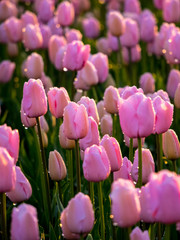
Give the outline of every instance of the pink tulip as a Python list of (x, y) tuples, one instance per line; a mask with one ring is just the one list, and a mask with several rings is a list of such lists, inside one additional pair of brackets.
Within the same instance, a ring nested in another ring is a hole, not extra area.
[(67, 106), (65, 107), (64, 112), (64, 122), (63, 120), (64, 126), (64, 132), (67, 138), (76, 140), (79, 139), (80, 139), (86, 136), (88, 132), (88, 115), (85, 106), (81, 104), (82, 105), (79, 105), (74, 102), (69, 102)]
[(106, 114), (101, 118), (101, 122), (100, 123), (102, 136), (105, 136), (103, 135), (107, 134), (111, 136), (112, 136), (113, 125), (113, 121), (111, 116), (110, 114)]
[(0, 83), (5, 83), (9, 82), (12, 78), (12, 76), (16, 66), (15, 63), (12, 62), (8, 60), (5, 60), (1, 62), (0, 65)]
[(175, 92), (174, 99), (174, 103), (175, 107), (179, 109), (180, 107), (180, 83), (179, 83)]
[(78, 40), (81, 41), (82, 39), (82, 35), (80, 31), (76, 29), (70, 29), (66, 32), (65, 36), (66, 36), (67, 43), (70, 43), (74, 41), (74, 40)]
[(38, 25), (27, 24), (25, 28), (24, 27), (22, 31), (23, 33), (23, 40), (22, 40), (25, 47), (26, 48), (30, 50), (34, 50), (39, 48), (42, 47), (43, 41), (42, 35), (40, 29)]
[(141, 49), (139, 44), (137, 44), (137, 45), (128, 49), (127, 47), (123, 47), (122, 50), (123, 63), (125, 64), (129, 64), (131, 60), (132, 63), (133, 62), (137, 62), (141, 60)]
[(133, 180), (131, 176), (132, 163), (131, 162), (127, 157), (124, 157), (123, 159), (121, 168), (117, 171), (113, 172), (114, 181), (115, 181), (120, 178), (124, 179), (128, 179), (132, 181), (133, 181)]
[(155, 90), (155, 82), (154, 78), (152, 74), (147, 72), (147, 73), (142, 74), (139, 81), (140, 85), (140, 86), (143, 90), (145, 94), (149, 93), (153, 93)]
[(109, 175), (111, 170), (111, 168), (108, 156), (104, 147), (102, 146), (92, 145), (91, 147), (87, 148), (86, 149), (84, 154), (83, 169), (85, 179), (89, 181), (96, 182), (102, 181), (106, 179)]
[(160, 97), (165, 101), (169, 102), (170, 104), (170, 100), (167, 92), (162, 90), (161, 88), (160, 90), (157, 90), (159, 91), (152, 93), (154, 94), (148, 94), (146, 95), (152, 99), (152, 100), (159, 96)]
[[(160, 97), (159, 96), (153, 99), (153, 104), (156, 116), (155, 119), (155, 133), (159, 134), (162, 133), (166, 132), (170, 127), (172, 123), (173, 119), (173, 111), (174, 107), (170, 102), (166, 101), (165, 101)], [(166, 119), (166, 121), (163, 120)]]
[(90, 45), (84, 45), (82, 41), (73, 41), (73, 42), (68, 44), (66, 52), (64, 56), (64, 67), (72, 71), (76, 70), (80, 70), (85, 66), (86, 62), (88, 59), (90, 51)]
[(99, 135), (98, 127), (97, 123), (94, 119), (93, 117), (88, 117), (89, 125), (89, 127), (87, 135), (83, 138), (79, 140), (79, 145), (81, 150), (85, 150), (88, 146), (89, 147), (94, 144), (99, 145), (100, 138)]
[(136, 86), (129, 87), (131, 86), (127, 86), (122, 89), (118, 89), (120, 90), (120, 97), (124, 99), (126, 99), (133, 95), (133, 94), (138, 93), (144, 93), (142, 89), (141, 88), (137, 88)]
[(125, 25), (126, 25), (124, 34), (120, 37), (120, 39), (122, 46), (130, 47), (134, 47), (137, 43), (138, 44), (140, 36), (139, 31), (138, 24), (133, 20), (129, 18), (126, 18), (125, 21)]
[(1, 147), (5, 147), (9, 153), (12, 158), (14, 158), (14, 161), (15, 165), (18, 159), (19, 153), (19, 145), (20, 141), (19, 137), (19, 133), (17, 129), (13, 130), (8, 126), (5, 124), (0, 126), (0, 145)]
[(69, 2), (68, 1), (64, 1), (62, 2), (58, 5), (57, 12), (58, 23), (63, 26), (68, 26), (72, 24), (74, 20), (75, 16), (75, 13), (73, 5)]
[(102, 100), (97, 103), (97, 109), (100, 120), (105, 114), (108, 114), (104, 107), (104, 101)]
[(63, 30), (61, 26), (58, 22), (57, 16), (55, 16), (49, 20), (48, 25), (50, 28), (52, 35), (56, 35), (61, 36), (63, 35)]
[(118, 113), (118, 106), (120, 98), (119, 92), (118, 92), (117, 88), (113, 87), (114, 86), (110, 86), (107, 88), (106, 89), (104, 93), (104, 106), (107, 112), (113, 114)]
[(180, 83), (180, 71), (178, 70), (172, 69), (169, 74), (168, 78), (167, 87), (166, 85), (167, 91), (168, 93), (171, 98), (174, 98), (175, 92), (179, 83)]
[(4, 0), (2, 0), (0, 3), (0, 21), (3, 21), (13, 16), (16, 17), (18, 12), (16, 5), (12, 2)]
[(149, 234), (147, 230), (143, 232), (139, 227), (135, 227), (131, 233), (130, 236), (130, 240), (150, 240)]
[(99, 124), (99, 118), (96, 104), (93, 98), (89, 99), (91, 98), (87, 97), (83, 96), (77, 103), (79, 104), (83, 104), (85, 106), (88, 116), (94, 117), (92, 118), (97, 122), (95, 123)]
[(73, 198), (69, 201), (68, 205), (64, 210), (61, 215), (61, 221), (63, 233), (67, 239), (76, 239), (79, 234), (87, 235), (92, 229), (94, 224), (94, 213), (92, 204), (90, 199), (89, 196), (84, 194), (80, 192)]
[(140, 14), (141, 10), (140, 1), (138, 0), (125, 0), (124, 3), (124, 11), (126, 12), (130, 12)]
[(59, 132), (59, 138), (60, 146), (65, 149), (71, 149), (75, 147), (75, 141), (73, 140), (68, 139), (65, 134), (64, 128), (64, 124), (63, 123), (60, 125)]
[(48, 98), (49, 106), (52, 116), (53, 114), (56, 118), (60, 118), (63, 117), (64, 108), (67, 106), (70, 100), (68, 93), (65, 88), (61, 87), (62, 88), (53, 87), (55, 88), (51, 88), (48, 93)]
[(179, 63), (180, 63), (180, 51), (178, 47), (178, 46), (180, 39), (180, 28), (178, 32), (178, 29), (175, 34), (174, 34), (170, 40), (171, 40), (171, 46), (170, 51), (171, 51), (173, 56), (175, 60), (174, 60), (176, 64)]
[(50, 77), (46, 76), (44, 72), (43, 72), (41, 77), (40, 80), (42, 81), (46, 94), (47, 94), (50, 88), (54, 86), (53, 85), (51, 78), (50, 80)]
[(108, 24), (108, 29), (113, 36), (117, 36), (118, 37), (122, 35), (123, 33), (124, 35), (125, 29), (125, 22), (123, 17), (119, 11), (111, 11), (108, 13), (107, 26)]
[(163, 8), (163, 4), (164, 0), (153, 0), (154, 4), (156, 8), (161, 10)]
[(15, 169), (14, 160), (9, 154), (6, 148), (2, 147), (0, 147), (0, 193), (5, 193), (5, 192), (13, 190), (15, 187), (16, 177), (16, 173)]
[(16, 179), (15, 188), (12, 190), (7, 192), (6, 194), (10, 200), (14, 203), (21, 202), (27, 200), (31, 197), (32, 193), (32, 189), (30, 184), (28, 180), (23, 173), (20, 168), (20, 167), (15, 166), (16, 174)]
[(98, 74), (99, 83), (101, 83), (105, 82), (108, 76), (108, 70), (109, 72), (108, 65), (108, 58), (105, 54), (101, 53), (97, 53), (97, 54), (92, 55), (90, 59), (91, 63), (92, 62), (96, 69)]
[(164, 0), (163, 5), (163, 17), (166, 22), (178, 22), (180, 19), (180, 4), (179, 0)]
[(12, 57), (17, 57), (18, 55), (18, 47), (17, 43), (8, 42), (7, 47), (7, 51), (9, 56)]
[(0, 24), (0, 43), (8, 43), (9, 42), (7, 32), (6, 34), (5, 23), (4, 22)]
[(111, 211), (112, 217), (114, 224), (116, 224), (121, 227), (128, 227), (133, 225), (137, 223), (140, 219), (140, 204), (138, 195), (134, 185), (131, 180), (121, 179), (116, 180), (118, 181), (113, 182), (110, 197), (112, 202), (111, 205)]
[(54, 8), (54, 2), (51, 0), (40, 0), (38, 4), (37, 13), (38, 11), (38, 16), (39, 20), (45, 23), (47, 23), (53, 16), (54, 10), (55, 6)]
[(42, 24), (40, 25), (40, 29), (42, 36), (43, 40), (42, 47), (43, 49), (47, 49), (48, 47), (49, 41), (52, 35), (50, 27), (47, 25)]
[(11, 239), (14, 240), (19, 240), (17, 239), (26, 240), (38, 240), (40, 239), (39, 234), (38, 221), (37, 217), (37, 213), (36, 208), (28, 204), (23, 203), (17, 207), (14, 207), (12, 211), (11, 230)]
[(137, 93), (125, 100), (121, 100), (119, 106), (119, 112), (120, 122), (122, 130), (128, 137), (133, 138), (141, 137), (146, 137), (153, 133), (155, 121), (155, 114), (153, 106), (151, 99), (146, 97), (141, 93)]
[(78, 15), (84, 12), (89, 10), (91, 5), (91, 4), (90, 0), (82, 0), (76, 1), (78, 0), (73, 0), (71, 1), (74, 7), (76, 15)]
[[(142, 183), (144, 184), (148, 182), (149, 177), (151, 173), (155, 171), (155, 165), (152, 154), (151, 153), (149, 149), (142, 148)], [(131, 173), (133, 179), (137, 182), (138, 178), (138, 160), (138, 148), (135, 152), (135, 154), (132, 168)]]
[(11, 17), (7, 19), (4, 24), (9, 41), (14, 42), (18, 42), (22, 40), (22, 21), (18, 19), (15, 17)]
[(55, 65), (56, 69), (61, 70), (63, 70), (64, 66), (63, 62), (64, 56), (66, 52), (67, 48), (67, 45), (59, 47), (58, 48), (57, 52), (53, 51), (55, 50), (55, 47), (52, 51), (53, 55), (52, 56), (52, 60), (55, 62), (53, 62)]
[(107, 38), (103, 37), (99, 38), (96, 42), (96, 45), (97, 51), (102, 53), (108, 56), (110, 55), (111, 51), (111, 50), (109, 46), (109, 42)]
[(31, 118), (40, 116), (46, 114), (47, 110), (47, 99), (43, 85), (40, 79), (34, 80), (36, 79), (29, 79), (29, 81), (24, 83), (23, 94), (23, 109), (26, 115)]
[(121, 168), (122, 164), (122, 155), (119, 143), (118, 142), (114, 137), (110, 137), (107, 133), (106, 136), (105, 134), (101, 140), (100, 145), (104, 147), (108, 156), (110, 162), (111, 168), (111, 172), (113, 172), (117, 171)]
[(119, 49), (119, 47), (118, 38), (114, 36), (109, 32), (108, 33), (108, 44), (109, 48), (113, 51), (118, 51)]
[(32, 127), (36, 125), (36, 119), (35, 118), (31, 118), (27, 117), (28, 116), (24, 113), (23, 106), (23, 100), (21, 103), (21, 112), (20, 110), (21, 116), (21, 121), (24, 127), (29, 128), (27, 127)]
[(90, 18), (85, 18), (82, 23), (83, 27), (83, 29), (84, 33), (87, 38), (97, 38), (99, 36), (100, 32), (100, 24), (98, 20), (94, 17), (88, 17)]
[(21, 15), (22, 26), (23, 28), (26, 27), (27, 24), (31, 24), (34, 25), (38, 24), (38, 19), (35, 13), (29, 11), (25, 11), (25, 13)]

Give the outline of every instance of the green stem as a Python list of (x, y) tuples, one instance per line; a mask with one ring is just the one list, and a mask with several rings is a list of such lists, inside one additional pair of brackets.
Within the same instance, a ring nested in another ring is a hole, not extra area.
[(72, 150), (66, 150), (68, 165), (68, 179), (70, 183), (70, 186), (71, 198), (75, 197), (74, 196), (74, 184), (73, 169), (73, 165), (72, 154)]
[(91, 182), (90, 180), (89, 185), (89, 194), (91, 201), (93, 205), (93, 209), (94, 207), (94, 182)]
[(138, 138), (138, 168), (139, 166), (138, 173), (138, 178), (137, 187), (141, 188), (142, 184), (142, 145), (141, 138)]
[(43, 198), (44, 208), (45, 210), (48, 209), (48, 222), (51, 221), (51, 205), (50, 194), (49, 181), (47, 168), (45, 154), (43, 144), (41, 131), (39, 118), (37, 117), (36, 119), (37, 123), (38, 135), (39, 139), (40, 149), (42, 164), (41, 162), (42, 166), (41, 178), (42, 184), (42, 190)]
[(6, 211), (6, 197), (5, 193), (0, 193), (0, 222), (1, 224), (0, 231), (1, 229), (0, 233), (1, 233), (0, 235), (0, 239), (5, 240), (9, 239), (7, 237), (7, 226)]
[(173, 159), (172, 161), (174, 173), (175, 171), (177, 173), (176, 160), (177, 159)]
[(100, 181), (97, 186), (98, 188), (98, 196), (99, 204), (100, 214), (101, 230), (101, 239), (104, 240), (105, 240), (105, 227), (104, 212), (103, 200), (102, 187), (102, 182)]
[(161, 223), (158, 222), (158, 240), (161, 240)]
[(80, 168), (80, 160), (79, 151), (79, 147), (78, 140), (75, 140), (75, 151), (76, 165), (77, 184), (77, 192), (81, 192), (81, 183)]
[(92, 90), (94, 99), (97, 104), (98, 101), (98, 96), (96, 91), (96, 87), (94, 86), (92, 86)]
[(59, 196), (59, 198), (62, 204), (63, 204), (62, 198), (62, 194), (60, 181), (56, 182), (58, 190)]
[(80, 240), (84, 240), (84, 238), (82, 234), (80, 236)]
[(163, 164), (162, 159), (162, 154), (163, 156), (162, 151), (162, 134), (156, 134), (156, 141), (157, 155), (157, 169), (159, 172), (162, 168), (162, 164), (163, 166), (162, 162)]
[(131, 227), (128, 227), (127, 230), (127, 239), (130, 240)]
[(167, 224), (166, 224), (165, 231), (165, 235), (164, 240), (170, 240), (170, 231), (171, 225)]
[(117, 64), (118, 68), (118, 78), (116, 80), (116, 87), (119, 87), (120, 85), (120, 80), (122, 80), (122, 66), (123, 62), (122, 57), (122, 49), (121, 45), (120, 38), (118, 38), (119, 49), (117, 57), (117, 62), (118, 60)]
[(129, 151), (129, 159), (132, 163), (133, 161), (133, 138), (130, 138)]
[(117, 114), (112, 114), (113, 124), (113, 137), (116, 138), (116, 126), (117, 118)]

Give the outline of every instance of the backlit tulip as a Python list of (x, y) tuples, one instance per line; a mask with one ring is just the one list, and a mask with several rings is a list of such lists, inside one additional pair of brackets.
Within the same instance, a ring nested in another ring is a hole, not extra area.
[(125, 25), (124, 18), (121, 14), (120, 12), (116, 11), (113, 11), (109, 12), (107, 21), (108, 29), (113, 36), (117, 36), (118, 37), (122, 35), (125, 31)]
[(72, 24), (74, 20), (75, 14), (74, 8), (72, 4), (71, 3), (67, 1), (64, 1), (62, 2), (58, 5), (57, 12), (58, 23), (63, 26), (68, 26)]
[(41, 55), (36, 53), (37, 52), (35, 52), (28, 56), (28, 57), (26, 61), (25, 67), (26, 65), (25, 74), (27, 78), (32, 78), (36, 79), (41, 78), (42, 74), (44, 70), (44, 64), (43, 59)]
[(34, 24), (32, 25), (38, 24), (38, 19), (35, 13), (34, 13), (30, 11), (25, 11), (25, 13), (21, 15), (22, 26), (23, 28), (26, 27), (27, 24)]
[(163, 5), (163, 19), (167, 22), (178, 22), (180, 19), (180, 4), (179, 0), (164, 0)]
[(15, 17), (11, 17), (7, 19), (4, 24), (5, 24), (5, 27), (6, 31), (9, 41), (13, 42), (17, 42), (22, 40), (22, 24), (21, 20), (20, 20)]
[(120, 98), (119, 92), (118, 92), (117, 88), (113, 87), (114, 86), (110, 86), (107, 88), (106, 89), (104, 93), (104, 106), (107, 112), (113, 114), (118, 113), (118, 106)]
[(15, 18), (18, 12), (16, 5), (12, 2), (10, 1), (2, 0), (0, 3), (0, 21), (5, 21), (3, 20), (9, 19), (7, 18), (14, 16)]

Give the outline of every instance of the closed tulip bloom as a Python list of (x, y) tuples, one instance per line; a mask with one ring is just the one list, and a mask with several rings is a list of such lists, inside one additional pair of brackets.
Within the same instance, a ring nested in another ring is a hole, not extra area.
[(26, 27), (27, 24), (34, 24), (32, 25), (38, 24), (38, 19), (35, 13), (34, 13), (30, 11), (25, 11), (25, 13), (21, 15), (22, 27)]
[(39, 234), (38, 221), (37, 217), (37, 213), (36, 208), (28, 204), (23, 203), (17, 207), (14, 207), (12, 211), (11, 230), (11, 239), (14, 240), (19, 240), (17, 239), (26, 240), (38, 240), (40, 239)]
[(93, 98), (89, 99), (91, 98), (87, 97), (83, 96), (77, 103), (79, 104), (83, 104), (86, 108), (86, 109), (88, 116), (94, 117), (92, 118), (97, 122), (95, 123), (99, 124), (99, 118), (96, 104)]
[(27, 127), (32, 127), (36, 125), (36, 119), (35, 118), (31, 118), (27, 117), (28, 116), (24, 113), (23, 106), (23, 100), (21, 103), (21, 112), (20, 110), (21, 117), (21, 121), (24, 127), (29, 128)]
[(180, 207), (179, 203), (180, 199), (180, 177), (175, 173), (168, 170), (163, 170), (157, 173), (152, 173), (149, 180), (149, 189), (150, 193), (149, 197), (154, 200), (152, 201), (151, 202), (151, 208), (152, 214), (155, 220), (155, 221), (160, 222), (166, 224), (171, 224), (180, 221)]
[(85, 150), (88, 146), (89, 147), (94, 144), (99, 145), (100, 138), (99, 135), (98, 127), (97, 123), (94, 119), (93, 117), (88, 117), (89, 125), (88, 131), (87, 135), (83, 138), (79, 140), (79, 145), (81, 150)]
[(122, 35), (125, 31), (125, 25), (124, 18), (119, 11), (113, 11), (109, 12), (107, 21), (108, 29), (113, 36), (117, 36), (118, 37)]
[(104, 105), (104, 101), (102, 100), (98, 102), (97, 105), (97, 109), (100, 120), (101, 120), (102, 117), (106, 114), (107, 114), (107, 110), (106, 112)]
[(121, 227), (127, 227), (135, 225), (140, 219), (140, 204), (138, 195), (134, 185), (131, 180), (123, 179), (119, 179), (112, 183), (111, 194), (110, 193), (111, 202), (111, 210), (112, 218), (114, 223)]
[(113, 172), (113, 177), (114, 181), (115, 181), (120, 178), (124, 179), (128, 179), (132, 181), (133, 181), (132, 177), (131, 176), (132, 163), (131, 162), (127, 157), (124, 157), (123, 159), (121, 168), (117, 171)]
[(75, 141), (73, 140), (68, 139), (65, 135), (64, 128), (64, 124), (61, 124), (59, 130), (59, 138), (60, 146), (65, 149), (71, 149), (75, 147)]
[(45, 73), (43, 72), (41, 77), (40, 80), (42, 81), (46, 94), (47, 94), (50, 88), (54, 86), (53, 85), (51, 78), (45, 75)]
[(49, 20), (48, 25), (50, 27), (52, 35), (56, 35), (61, 36), (63, 35), (63, 30), (60, 24), (58, 22), (56, 14), (54, 17)]
[(140, 14), (141, 10), (140, 1), (138, 0), (125, 0), (124, 3), (124, 11), (126, 12), (130, 12)]
[(154, 40), (156, 31), (157, 31), (156, 20), (154, 15), (149, 11), (149, 14), (142, 15), (142, 17), (140, 19), (140, 36), (142, 40), (146, 42), (150, 42)]
[(8, 18), (13, 16), (16, 17), (18, 11), (16, 5), (9, 1), (3, 0), (0, 3), (0, 21), (4, 21), (4, 20), (8, 19)]
[(28, 180), (23, 173), (20, 168), (20, 167), (15, 166), (16, 174), (16, 179), (15, 188), (11, 191), (6, 192), (6, 194), (10, 200), (14, 203), (16, 203), (28, 200), (31, 197), (32, 193), (32, 189), (30, 184)]
[(40, 29), (42, 36), (43, 40), (42, 47), (43, 49), (47, 49), (48, 47), (49, 41), (52, 35), (51, 30), (49, 26), (44, 24), (40, 24)]
[(9, 42), (5, 27), (5, 23), (4, 22), (0, 24), (0, 43), (8, 43)]
[(75, 16), (75, 13), (73, 5), (69, 2), (68, 1), (64, 1), (62, 2), (58, 5), (57, 12), (58, 23), (63, 26), (68, 26), (72, 24), (74, 20)]
[(179, 0), (165, 0), (163, 3), (163, 19), (167, 22), (178, 22), (180, 19), (180, 4)]
[(131, 233), (130, 236), (130, 240), (150, 240), (149, 234), (147, 230), (146, 231), (142, 231), (139, 227), (135, 227)]
[(58, 151), (54, 150), (49, 153), (49, 172), (51, 179), (55, 181), (59, 181), (65, 178), (67, 174), (67, 170), (64, 162), (62, 157)]
[(118, 92), (117, 88), (113, 87), (114, 86), (110, 86), (107, 88), (106, 89), (104, 93), (104, 106), (107, 112), (113, 114), (118, 113), (118, 105), (120, 98), (119, 92)]
[(142, 88), (138, 88), (135, 86), (129, 87), (131, 86), (127, 86), (122, 89), (118, 89), (121, 91), (119, 91), (120, 95), (121, 98), (126, 99), (133, 95), (137, 93), (144, 93)]
[(109, 46), (109, 42), (107, 38), (106, 37), (103, 37), (99, 38), (96, 42), (96, 47), (97, 51), (102, 53), (108, 56), (110, 55), (111, 51), (110, 47)]
[(0, 146), (0, 193), (5, 193), (5, 192), (13, 190), (15, 187), (16, 178), (16, 174), (14, 162), (14, 159), (11, 157), (6, 148)]
[(111, 168), (111, 172), (113, 172), (117, 171), (121, 168), (123, 159), (122, 160), (122, 155), (119, 143), (118, 142), (114, 137), (110, 137), (107, 133), (106, 136), (105, 134), (101, 140), (100, 145), (104, 147), (108, 156), (110, 162)]
[(40, 0), (38, 6), (37, 11), (39, 20), (45, 23), (46, 23), (53, 17), (54, 11), (54, 2), (51, 0)]
[(153, 0), (153, 2), (156, 8), (161, 10), (163, 8), (163, 4), (164, 0)]
[(22, 40), (25, 47), (26, 48), (30, 50), (34, 50), (42, 47), (43, 41), (43, 40), (42, 36), (41, 31), (38, 25), (27, 24), (25, 28), (24, 27), (22, 31), (23, 33), (23, 40)]
[(81, 42), (82, 38), (82, 35), (80, 31), (76, 29), (70, 29), (66, 32), (65, 36), (66, 36), (67, 43), (70, 43), (75, 40), (80, 40)]
[(99, 82), (100, 83), (101, 83), (105, 82), (108, 76), (109, 71), (108, 66), (108, 58), (105, 54), (101, 53), (97, 53), (97, 54), (92, 55), (90, 59), (90, 60), (93, 64), (95, 67), (97, 71)]
[(64, 57), (64, 61), (63, 63), (65, 68), (72, 71), (76, 70), (80, 70), (85, 66), (86, 62), (88, 59), (90, 51), (90, 45), (84, 45), (82, 41), (73, 41), (67, 45), (67, 49), (65, 54)]
[(167, 159), (171, 159), (172, 160), (176, 159), (180, 157), (180, 145), (178, 137), (176, 133), (173, 129), (168, 129), (168, 131), (163, 134), (163, 152)]
[(48, 96), (49, 108), (51, 112), (51, 114), (57, 118), (59, 118), (63, 117), (64, 108), (67, 106), (70, 100), (68, 93), (65, 88), (61, 87), (60, 88), (54, 87), (55, 88), (51, 88), (48, 92)]
[(0, 126), (0, 145), (1, 147), (5, 147), (9, 153), (12, 158), (14, 158), (14, 161), (15, 165), (18, 159), (19, 153), (19, 145), (20, 141), (19, 137), (19, 133), (17, 129), (14, 130), (10, 127), (5, 124)]
[(100, 33), (100, 24), (98, 20), (94, 17), (91, 17), (84, 19), (82, 23), (83, 27), (83, 29), (84, 33), (87, 38), (93, 38), (91, 39), (98, 37)]
[(40, 119), (40, 126), (42, 130), (45, 130), (43, 131), (47, 133), (49, 130), (49, 126), (44, 116), (41, 116)]
[(18, 47), (17, 43), (8, 42), (7, 47), (7, 52), (10, 57), (16, 57), (18, 54)]
[(168, 76), (168, 80), (166, 88), (168, 93), (171, 98), (174, 98), (175, 92), (179, 83), (180, 83), (180, 71), (175, 69), (172, 69), (169, 74)]
[(24, 83), (23, 94), (23, 109), (26, 115), (31, 118), (35, 117), (39, 117), (42, 115), (46, 114), (47, 110), (47, 99), (45, 91), (41, 80), (40, 79), (34, 80), (36, 79), (29, 79), (29, 81)]
[(143, 74), (142, 74), (139, 81), (141, 89), (142, 88), (144, 92), (144, 94), (150, 93), (153, 93), (155, 90), (155, 80), (152, 74), (148, 72)]
[(11, 17), (7, 19), (4, 24), (5, 24), (5, 27), (6, 31), (9, 41), (13, 42), (17, 42), (22, 40), (22, 24), (21, 20), (20, 20), (15, 17)]
[(120, 123), (122, 130), (127, 136), (131, 138), (146, 137), (153, 133), (155, 121), (155, 113), (151, 99), (146, 97), (141, 93), (137, 93), (125, 100), (122, 100), (119, 105), (119, 111)]
[[(149, 149), (142, 148), (142, 183), (144, 184), (148, 182), (149, 177), (151, 173), (155, 171), (155, 165), (153, 157)], [(131, 173), (133, 179), (137, 182), (138, 178), (138, 169), (139, 171), (138, 164), (138, 148), (135, 152), (135, 154), (132, 168)]]
[(113, 121), (111, 115), (109, 114), (105, 114), (101, 119), (100, 125), (101, 129), (102, 136), (105, 136), (103, 135), (107, 134), (111, 136), (112, 136), (113, 125)]
[(81, 193), (76, 194), (75, 197), (70, 200), (66, 209), (67, 209), (66, 214), (67, 225), (70, 231), (71, 232), (77, 234), (87, 234), (92, 230), (94, 223), (94, 213), (92, 204), (89, 196), (84, 194), (80, 192)]
[(53, 60), (55, 65), (56, 69), (61, 70), (63, 70), (64, 66), (63, 62), (64, 56), (66, 52), (67, 48), (67, 45), (63, 46), (60, 47), (60, 49), (59, 47), (57, 52), (54, 52), (55, 59)]
[(155, 119), (155, 133), (159, 134), (162, 133), (166, 132), (170, 127), (172, 123), (173, 119), (173, 113), (174, 105), (167, 101), (165, 101), (160, 97), (159, 96), (154, 99), (153, 100), (153, 104), (156, 116)]
[(118, 37), (114, 36), (109, 32), (108, 33), (108, 38), (107, 36), (108, 41), (108, 45), (111, 50), (114, 51), (118, 51), (119, 49)]
[(26, 69), (25, 74), (27, 78), (32, 78), (36, 79), (41, 78), (42, 74), (44, 70), (44, 64), (42, 56), (38, 54), (35, 52), (28, 56), (28, 57), (26, 61)]
[(82, 105), (79, 105), (74, 102), (69, 102), (67, 106), (65, 107), (64, 112), (64, 122), (63, 120), (64, 126), (64, 132), (67, 138), (76, 140), (79, 139), (80, 139), (86, 136), (88, 132), (88, 115), (85, 106), (81, 104)]
[(180, 83), (179, 83), (175, 92), (174, 101), (174, 103), (175, 107), (179, 109), (180, 107)]
[(8, 60), (5, 60), (1, 62), (0, 65), (0, 83), (5, 83), (9, 82), (12, 78), (13, 74), (14, 71), (16, 66), (15, 63), (12, 62)]
[(110, 162), (108, 156), (104, 147), (102, 146), (92, 145), (91, 147), (87, 148), (86, 149), (84, 154), (83, 169), (84, 176), (86, 180), (94, 182), (97, 182), (105, 180), (109, 176), (111, 169)]

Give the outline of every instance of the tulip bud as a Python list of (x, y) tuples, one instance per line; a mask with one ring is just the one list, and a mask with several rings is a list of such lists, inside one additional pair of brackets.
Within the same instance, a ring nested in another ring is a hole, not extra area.
[(100, 125), (101, 127), (101, 132), (104, 137), (105, 134), (109, 134), (107, 135), (112, 136), (112, 132), (113, 126), (112, 127), (113, 123), (112, 118), (110, 114), (105, 114), (101, 119)]
[(118, 88), (112, 87), (114, 86), (110, 86), (107, 88), (106, 89), (104, 93), (104, 106), (107, 112), (113, 114), (118, 113), (118, 105), (120, 97), (119, 93), (117, 89)]
[(163, 152), (166, 158), (172, 160), (174, 160), (180, 157), (180, 144), (178, 138), (178, 137), (175, 132), (175, 131), (171, 129), (167, 129), (169, 130), (163, 134)]
[(82, 39), (82, 35), (80, 31), (76, 29), (69, 29), (65, 34), (65, 36), (68, 44), (69, 43), (70, 43), (77, 40), (81, 41)]
[(0, 3), (0, 22), (1, 22), (13, 16), (16, 17), (18, 11), (16, 5), (12, 2), (4, 0), (2, 0)]
[(67, 170), (64, 162), (62, 157), (58, 151), (54, 150), (49, 153), (49, 172), (51, 179), (55, 181), (59, 181), (65, 178), (67, 174)]
[(9, 56), (14, 57), (16, 57), (18, 54), (18, 45), (16, 43), (8, 42), (7, 47), (7, 51)]
[(131, 233), (130, 236), (130, 240), (150, 240), (150, 238), (147, 230), (143, 232), (139, 227), (135, 227)]
[(132, 181), (133, 181), (133, 180), (131, 176), (132, 163), (131, 162), (127, 157), (124, 157), (123, 159), (121, 168), (117, 171), (113, 172), (114, 181), (115, 181), (120, 178), (124, 179), (128, 179)]
[(93, 38), (91, 39), (98, 37), (100, 32), (100, 25), (99, 21), (95, 18), (94, 17), (90, 17), (85, 19), (84, 18), (82, 25), (83, 25), (83, 29), (84, 33), (87, 38)]
[(15, 187), (16, 178), (16, 174), (14, 162), (14, 159), (11, 157), (5, 147), (0, 147), (0, 193), (5, 193), (5, 192), (13, 190)]
[(5, 60), (1, 62), (0, 65), (0, 83), (6, 83), (10, 81), (13, 75), (14, 70), (16, 65), (14, 65), (16, 64), (8, 60)]
[(29, 128), (27, 127), (32, 127), (36, 125), (36, 119), (35, 118), (31, 118), (27, 117), (28, 116), (24, 113), (23, 106), (23, 100), (21, 103), (21, 112), (20, 110), (21, 116), (21, 121), (23, 125), (23, 126)]
[(179, 83), (180, 83), (180, 71), (178, 70), (172, 69), (169, 74), (168, 78), (167, 87), (167, 91), (170, 97), (173, 98), (174, 98), (175, 92)]
[(141, 10), (140, 1), (138, 0), (125, 0), (124, 3), (125, 3), (124, 7), (124, 11), (126, 12), (137, 13), (135, 14), (140, 14)]
[(74, 20), (75, 16), (75, 13), (73, 5), (69, 2), (68, 1), (64, 1), (62, 2), (58, 5), (57, 12), (58, 23), (63, 26), (68, 26), (72, 24)]
[(98, 114), (100, 119), (101, 120), (104, 115), (107, 114), (107, 113), (104, 106), (104, 101), (102, 100), (98, 102), (97, 105)]
[(55, 6), (54, 8), (54, 2), (50, 0), (41, 0), (41, 2), (40, 0), (37, 8), (38, 16), (39, 20), (46, 23), (53, 17), (54, 10)]
[(118, 37), (122, 35), (125, 31), (125, 24), (124, 19), (120, 12), (116, 11), (111, 11), (110, 13), (109, 11), (108, 18), (108, 23), (107, 23), (109, 31), (111, 32), (111, 34)]
[(143, 73), (145, 74), (141, 75), (139, 82), (140, 82), (140, 86), (143, 90), (145, 95), (146, 94), (149, 93), (153, 93), (155, 90), (155, 81), (151, 73)]
[(64, 57), (67, 47), (67, 45), (60, 47), (57, 52), (55, 56), (55, 60), (54, 61), (56, 62), (54, 62), (56, 69), (61, 70), (63, 70), (64, 67), (63, 62)]
[(38, 24), (38, 19), (36, 15), (36, 14), (30, 11), (25, 11), (25, 13), (21, 15), (22, 26), (23, 28), (26, 27), (27, 24), (31, 24), (34, 25)]
[(71, 149), (75, 147), (75, 141), (67, 138), (65, 135), (64, 128), (64, 124), (61, 124), (59, 130), (59, 138), (60, 146), (65, 149)]
[(179, 22), (180, 18), (180, 4), (179, 0), (164, 0), (163, 5), (163, 19), (167, 22)]
[(13, 42), (17, 42), (22, 40), (22, 24), (21, 20), (20, 20), (15, 17), (11, 17), (7, 19), (4, 24), (5, 24), (5, 27), (6, 31), (9, 41)]

